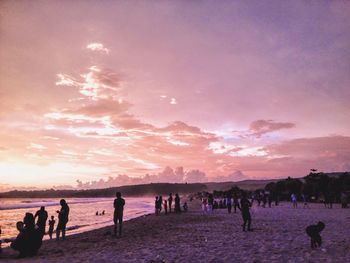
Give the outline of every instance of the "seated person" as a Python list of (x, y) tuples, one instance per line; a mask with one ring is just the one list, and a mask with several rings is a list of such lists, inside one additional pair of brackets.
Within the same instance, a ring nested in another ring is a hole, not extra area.
[(16, 238), (11, 244), (11, 248), (15, 250), (19, 251), (19, 257), (23, 257), (32, 256), (36, 255), (42, 243), (42, 236), (39, 229), (35, 227), (35, 222), (33, 214), (29, 213), (26, 213), (23, 222), (17, 222), (16, 226), (19, 231), (20, 232)]

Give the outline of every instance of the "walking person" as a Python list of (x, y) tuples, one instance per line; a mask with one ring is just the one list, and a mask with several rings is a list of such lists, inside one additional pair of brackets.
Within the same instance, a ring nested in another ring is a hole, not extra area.
[(121, 193), (119, 192), (116, 193), (116, 198), (114, 201), (114, 214), (113, 218), (114, 222), (114, 236), (117, 236), (117, 231), (118, 225), (119, 223), (119, 236), (123, 235), (122, 234), (123, 213), (123, 212), (125, 204), (125, 200), (121, 197)]
[(60, 234), (62, 231), (62, 237), (63, 241), (65, 239), (66, 229), (66, 224), (68, 223), (69, 219), (69, 212), (70, 210), (68, 205), (64, 198), (60, 200), (61, 209), (60, 211), (56, 211), (58, 214), (58, 223), (56, 231), (56, 240), (59, 240)]
[(243, 230), (244, 231), (246, 231), (246, 225), (248, 231), (251, 231), (251, 219), (250, 210), (251, 204), (247, 197), (247, 195), (244, 191), (242, 194), (242, 197), (240, 201), (240, 209), (242, 214), (243, 222), (243, 226), (242, 224)]

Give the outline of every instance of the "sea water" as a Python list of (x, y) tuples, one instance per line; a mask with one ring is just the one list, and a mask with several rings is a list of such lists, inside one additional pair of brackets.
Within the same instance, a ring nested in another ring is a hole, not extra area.
[[(74, 234), (114, 224), (113, 223), (113, 202), (114, 198), (65, 198), (70, 208), (69, 221), (67, 225), (67, 231), (66, 235)], [(26, 212), (35, 213), (41, 206), (45, 206), (49, 216), (47, 222), (46, 232), (48, 229), (48, 222), (52, 215), (53, 215), (56, 222), (55, 227), (57, 226), (58, 220), (56, 211), (61, 209), (59, 203), (60, 199), (56, 198), (44, 199), (40, 198), (34, 199), (19, 199), (5, 198), (0, 200), (0, 224), (2, 232), (0, 239), (4, 241), (6, 239), (12, 239), (16, 237), (18, 233), (16, 226), (16, 221), (22, 221)], [(126, 220), (148, 214), (154, 211), (154, 199), (150, 197), (133, 197), (131, 198), (125, 197), (126, 204), (124, 208), (124, 220)], [(105, 215), (100, 215), (104, 209)], [(48, 239), (48, 235), (45, 235), (44, 239)], [(3, 241), (3, 246), (7, 246), (6, 245)], [(97, 211), (99, 215), (95, 215)]]

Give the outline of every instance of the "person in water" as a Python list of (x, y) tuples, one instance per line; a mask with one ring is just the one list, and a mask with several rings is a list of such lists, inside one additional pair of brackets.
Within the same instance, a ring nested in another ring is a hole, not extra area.
[(69, 220), (69, 212), (70, 210), (68, 205), (64, 198), (60, 200), (61, 209), (59, 212), (58, 210), (56, 211), (58, 214), (58, 222), (56, 230), (56, 240), (59, 240), (60, 234), (62, 231), (62, 238), (64, 241), (66, 232), (66, 226)]
[(116, 193), (116, 198), (114, 201), (114, 218), (113, 216), (114, 224), (114, 235), (117, 236), (117, 227), (119, 222), (119, 236), (123, 235), (122, 234), (123, 213), (123, 212), (125, 204), (125, 200), (121, 197), (121, 193), (119, 192)]
[(37, 225), (40, 231), (43, 236), (45, 235), (46, 222), (48, 217), (48, 215), (47, 211), (46, 211), (44, 206), (41, 206), (40, 210), (38, 210), (35, 214), (34, 219), (38, 218), (36, 225)]
[(42, 244), (42, 234), (40, 229), (35, 227), (35, 221), (34, 217), (32, 213), (26, 213), (23, 222), (17, 222), (17, 228), (19, 231), (19, 233), (15, 240), (11, 244), (11, 248), (19, 252), (19, 258), (36, 255)]
[(320, 232), (325, 228), (325, 224), (321, 221), (317, 223), (319, 224), (308, 226), (305, 230), (307, 234), (310, 237), (311, 241), (311, 248), (313, 249), (317, 247), (320, 247), (322, 243), (322, 239), (320, 235)]
[(248, 231), (251, 231), (251, 217), (249, 209), (250, 209), (251, 205), (250, 201), (248, 200), (247, 195), (244, 191), (242, 194), (242, 197), (240, 201), (240, 205), (239, 209), (241, 210), (243, 221), (243, 226), (242, 224), (243, 230), (244, 231), (246, 231), (246, 225)]
[(52, 236), (54, 228), (55, 223), (54, 216), (51, 216), (51, 220), (49, 220), (49, 229), (48, 233), (51, 240), (52, 238)]

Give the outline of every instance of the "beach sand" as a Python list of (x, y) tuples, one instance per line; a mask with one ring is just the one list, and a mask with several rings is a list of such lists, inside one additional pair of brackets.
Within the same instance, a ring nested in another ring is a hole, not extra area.
[[(278, 207), (266, 208), (258, 207), (254, 205), (251, 211), (253, 232), (243, 232), (241, 227), (242, 221), (241, 214), (228, 214), (226, 209), (215, 210), (212, 214), (203, 214), (200, 210), (200, 204), (196, 201), (189, 204), (190, 211), (186, 213), (156, 216), (150, 215), (131, 220), (124, 223), (124, 232), (122, 238), (116, 238), (111, 235), (112, 227), (108, 227), (67, 237), (66, 241), (45, 241), (38, 255), (32, 258), (17, 260), (15, 252), (8, 248), (4, 249), (0, 261), (21, 262), (146, 262), (269, 262), (339, 262), (343, 263), (350, 262), (350, 209), (340, 209), (338, 204), (334, 209), (326, 209), (320, 204), (311, 204), (311, 209), (293, 209), (290, 203), (281, 203)], [(321, 234), (323, 239), (322, 247), (314, 250), (310, 249), (310, 241), (305, 232), (305, 227), (320, 220), (325, 223), (326, 227)]]

